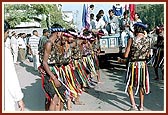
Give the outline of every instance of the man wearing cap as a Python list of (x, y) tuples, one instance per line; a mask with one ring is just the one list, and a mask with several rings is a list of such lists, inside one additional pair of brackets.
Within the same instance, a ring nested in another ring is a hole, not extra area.
[[(135, 23), (134, 26), (134, 35), (135, 37), (128, 40), (128, 44), (126, 48), (126, 51), (124, 55), (125, 58), (128, 58), (129, 63), (128, 64), (127, 75), (125, 80), (126, 84), (125, 92), (128, 92), (129, 98), (130, 98), (131, 108), (128, 110), (133, 111), (138, 111), (136, 110), (143, 111), (144, 109), (144, 94), (148, 94), (150, 93), (149, 80), (149, 75), (147, 66), (146, 61), (148, 56), (149, 58), (149, 54), (150, 46), (149, 41), (145, 36), (144, 29), (145, 31), (146, 27), (143, 23)], [(140, 102), (138, 108), (137, 106), (134, 99), (134, 93), (136, 96), (138, 92), (139, 94)], [(134, 89), (135, 91), (135, 92), (133, 91)]]
[(11, 43), (12, 52), (13, 56), (13, 60), (15, 64), (17, 63), (18, 53), (18, 42), (17, 38), (16, 33), (15, 31), (12, 31), (11, 41), (10, 45)]
[(51, 36), (50, 34), (49, 39), (45, 44), (43, 52), (39, 55), (41, 55), (40, 57), (42, 61), (43, 70), (44, 70), (42, 76), (43, 87), (46, 93), (48, 99), (50, 100), (49, 111), (61, 111), (62, 109), (63, 103), (63, 101), (64, 103), (66, 98), (64, 94), (66, 90), (66, 88), (63, 84), (60, 79), (59, 68), (60, 68), (62, 64), (61, 59), (61, 53), (59, 48), (60, 46), (60, 44), (59, 44), (63, 33), (65, 30), (61, 25), (57, 24), (53, 24), (51, 27), (50, 32), (51, 30)]

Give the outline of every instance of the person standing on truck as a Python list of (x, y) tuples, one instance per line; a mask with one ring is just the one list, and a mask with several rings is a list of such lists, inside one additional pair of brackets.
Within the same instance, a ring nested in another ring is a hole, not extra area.
[(130, 36), (131, 38), (134, 37), (134, 24), (138, 22), (142, 23), (142, 21), (141, 21), (139, 13), (136, 12), (134, 15), (134, 19), (135, 20), (131, 21), (130, 26)]
[[(150, 47), (149, 38), (148, 40), (145, 36), (144, 29), (145, 31), (146, 27), (144, 24), (140, 23), (135, 23), (134, 26), (134, 33), (135, 37), (130, 39), (129, 38), (128, 44), (126, 48), (126, 51), (124, 55), (125, 58), (128, 58), (129, 55), (129, 61), (128, 66), (126, 80), (125, 78), (126, 85), (125, 92), (129, 92), (128, 93), (130, 99), (131, 107), (129, 110), (130, 111), (143, 111), (144, 109), (144, 94), (148, 94), (150, 93), (149, 80), (149, 76), (148, 69), (146, 61), (149, 56)], [(136, 94), (139, 93), (140, 103), (138, 107), (135, 102), (134, 95), (138, 95)], [(134, 89), (135, 91), (135, 92), (133, 91)]]
[(97, 28), (96, 27), (96, 26), (94, 18), (94, 14), (92, 12), (90, 15), (90, 27), (91, 31)]
[(96, 16), (96, 24), (95, 22), (96, 26), (96, 30), (95, 33), (96, 33), (101, 30), (107, 35), (108, 33), (106, 29), (105, 28), (106, 24), (105, 23), (101, 17), (102, 17), (102, 15), (98, 13)]
[[(130, 20), (128, 16), (129, 13), (128, 10), (124, 12), (124, 16), (121, 20), (121, 35), (122, 47), (125, 47), (127, 43), (127, 39), (129, 36), (130, 32)], [(127, 37), (127, 38), (126, 38), (126, 37)]]
[(109, 27), (106, 27), (109, 34), (114, 34), (118, 32), (119, 32), (120, 28), (119, 30), (119, 22), (118, 17), (113, 14), (115, 13), (114, 10), (111, 9), (107, 12), (109, 13), (108, 22), (107, 26)]

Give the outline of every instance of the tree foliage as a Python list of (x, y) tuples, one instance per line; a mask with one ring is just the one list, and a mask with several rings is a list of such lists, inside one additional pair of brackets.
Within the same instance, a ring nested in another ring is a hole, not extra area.
[(42, 18), (41, 22), (42, 27), (46, 28), (47, 26), (49, 29), (50, 25), (50, 24), (57, 23), (61, 24), (64, 27), (69, 27), (69, 25), (62, 19), (62, 15), (61, 11), (57, 8), (56, 4), (5, 4), (4, 6), (4, 10), (5, 18), (10, 24), (13, 28), (14, 27), (22, 22), (29, 22), (35, 17), (41, 16)]
[(164, 24), (164, 14), (165, 16), (164, 11), (164, 5), (162, 4), (148, 4), (146, 5), (140, 4), (136, 6), (136, 10), (140, 15), (140, 17), (143, 23), (145, 23), (149, 25), (149, 29), (151, 29), (159, 25)]

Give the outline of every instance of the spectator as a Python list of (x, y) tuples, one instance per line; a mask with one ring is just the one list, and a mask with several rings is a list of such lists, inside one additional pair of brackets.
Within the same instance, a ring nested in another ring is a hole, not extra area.
[(134, 15), (134, 22), (133, 20), (130, 24), (130, 36), (131, 38), (134, 37), (134, 24), (138, 22), (142, 23), (142, 21), (141, 21), (139, 13), (136, 12)]
[(113, 11), (114, 11), (116, 16), (120, 17), (121, 16), (123, 12), (122, 7), (123, 6), (119, 4), (115, 4), (114, 6), (113, 4)]
[(35, 70), (38, 70), (38, 68), (40, 65), (39, 60), (38, 47), (39, 42), (40, 38), (38, 35), (38, 34), (37, 30), (33, 30), (33, 34), (29, 39), (29, 43), (28, 43), (32, 52), (33, 58), (33, 66)]
[(19, 35), (20, 37), (18, 39), (18, 43), (19, 47), (18, 45), (19, 51), (19, 59), (22, 64), (25, 60), (25, 53), (26, 45), (24, 41), (23, 34), (24, 33), (20, 33)]
[(12, 31), (11, 41), (10, 45), (11, 43), (12, 52), (13, 56), (13, 60), (15, 64), (17, 63), (18, 55), (18, 40), (16, 34), (16, 32), (14, 31)]
[[(45, 29), (43, 30), (43, 34), (39, 41), (38, 49), (39, 53), (39, 54), (43, 52), (41, 51), (45, 48), (43, 48), (45, 43), (46, 43), (49, 38), (48, 35), (49, 37), (49, 30)], [(41, 64), (42, 61), (43, 60), (39, 60)], [(41, 56), (40, 54), (39, 56)], [(39, 59), (41, 59), (40, 57)]]
[[(4, 65), (5, 69), (4, 67), (5, 72), (4, 75), (5, 75), (4, 79), (5, 83), (4, 82), (5, 86), (5, 92), (4, 97), (5, 95), (4, 104), (4, 110), (7, 111), (16, 111), (18, 108), (19, 106), (20, 111), (23, 111), (24, 109), (24, 105), (25, 107), (23, 100), (22, 101), (23, 97), (23, 93), (22, 93), (18, 78), (17, 76), (13, 62), (13, 60), (10, 48), (9, 48), (5, 46), (5, 52), (4, 52), (5, 54), (4, 59), (5, 57)], [(5, 20), (4, 25), (4, 41), (5, 43), (8, 36), (10, 27), (8, 23)]]
[(108, 16), (104, 15), (104, 11), (103, 10), (99, 10), (98, 14), (101, 16), (101, 21), (102, 19), (105, 23), (106, 25), (108, 21), (107, 18), (107, 17)]
[(105, 23), (101, 18), (101, 14), (97, 14), (96, 17), (96, 30), (97, 32), (101, 30), (106, 34), (108, 34), (108, 33), (105, 28)]
[(25, 39), (26, 47), (26, 59), (29, 59), (29, 62), (33, 62), (33, 58), (32, 53), (30, 47), (28, 43), (29, 43), (29, 39), (31, 36), (31, 34), (27, 34), (25, 38), (23, 39)]

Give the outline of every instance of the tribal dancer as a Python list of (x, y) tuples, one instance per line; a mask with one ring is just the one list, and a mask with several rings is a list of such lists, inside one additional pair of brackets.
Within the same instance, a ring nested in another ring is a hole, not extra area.
[(78, 91), (78, 95), (77, 98), (76, 98), (73, 100), (74, 104), (79, 105), (83, 105), (84, 103), (80, 101), (80, 96), (82, 93), (82, 88), (83, 90), (85, 86), (86, 88), (87, 83), (86, 82), (86, 78), (85, 80), (86, 75), (84, 75), (84, 71), (81, 66), (82, 64), (82, 60), (81, 62), (82, 57), (81, 52), (81, 46), (80, 48), (81, 40), (79, 38), (81, 37), (77, 35), (75, 35), (76, 38), (73, 43), (72, 48), (72, 61), (71, 66), (72, 64), (73, 68), (74, 75), (76, 79), (76, 86)]
[(72, 45), (74, 41), (74, 39), (72, 38), (77, 37), (72, 35), (68, 32), (70, 31), (67, 32), (63, 34), (65, 35), (63, 35), (66, 39), (64, 46), (64, 52), (63, 59), (64, 59), (62, 68), (65, 74), (66, 78), (66, 83), (68, 86), (70, 90), (74, 92), (72, 96), (69, 99), (68, 97), (67, 108), (69, 110), (71, 110), (71, 100), (76, 99), (78, 98), (80, 93), (81, 93), (81, 90), (77, 87), (79, 86), (79, 82), (78, 82), (74, 73), (74, 68), (72, 62), (73, 61), (72, 58), (72, 48), (71, 44)]
[(98, 59), (100, 51), (100, 42), (99, 44), (100, 41), (99, 40), (102, 35), (103, 35), (105, 34), (101, 31), (100, 30), (97, 34), (97, 38), (96, 36), (94, 40), (92, 43), (92, 48), (93, 56), (94, 64), (97, 74), (97, 83), (101, 83), (100, 77), (99, 66), (99, 59)]
[(81, 33), (81, 37), (83, 40), (82, 44), (81, 42), (82, 56), (83, 63), (84, 67), (83, 65), (85, 72), (86, 70), (87, 76), (87, 83), (89, 87), (93, 88), (94, 86), (93, 82), (92, 81), (92, 76), (95, 76), (96, 78), (97, 74), (95, 67), (93, 58), (91, 54), (92, 54), (92, 46), (90, 42), (92, 41), (92, 39), (91, 41), (92, 37), (91, 33), (87, 30), (84, 30), (83, 33), (82, 35)]
[(65, 92), (69, 92), (66, 90), (68, 90), (66, 86), (65, 86), (61, 80), (59, 70), (60, 65), (61, 67), (61, 53), (59, 45), (58, 45), (62, 36), (62, 32), (66, 31), (65, 30), (62, 26), (58, 24), (55, 24), (51, 27), (50, 32), (51, 30), (51, 34), (48, 41), (46, 43), (44, 47), (44, 48), (43, 52), (39, 53), (41, 54), (40, 57), (42, 61), (42, 66), (38, 69), (41, 71), (42, 79), (42, 86), (45, 92), (48, 99), (50, 100), (49, 111), (61, 111), (63, 107), (62, 108), (63, 102), (67, 101), (66, 100), (66, 97)]
[[(149, 55), (149, 51), (150, 47), (149, 46), (149, 42), (147, 38), (146, 38), (144, 34), (144, 29), (145, 31), (146, 27), (144, 24), (140, 23), (136, 23), (135, 25), (134, 23), (134, 32), (135, 36), (133, 39), (129, 39), (125, 54), (124, 55), (125, 58), (127, 58), (129, 54), (130, 55), (128, 67), (127, 71), (126, 82), (126, 87), (125, 92), (129, 92), (128, 93), (132, 107), (128, 110), (133, 111), (139, 110), (142, 111), (144, 110), (144, 94), (148, 94), (150, 93), (149, 80), (149, 75), (147, 66), (146, 61), (146, 59)], [(134, 92), (136, 96), (139, 91), (140, 102), (139, 107), (137, 107), (134, 98)], [(135, 88), (135, 92), (133, 91)]]

